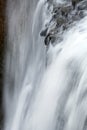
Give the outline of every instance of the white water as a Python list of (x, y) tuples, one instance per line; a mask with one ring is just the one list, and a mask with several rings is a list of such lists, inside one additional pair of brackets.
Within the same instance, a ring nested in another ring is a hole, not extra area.
[[(8, 45), (6, 59), (7, 59), (6, 64), (5, 88), (4, 93), (5, 118), (4, 130), (87, 130), (87, 17), (78, 22), (74, 27), (67, 31), (64, 35), (64, 40), (59, 44), (54, 47), (50, 45), (48, 52), (46, 52), (46, 48), (44, 45), (43, 39), (39, 36), (39, 34), (44, 25), (50, 18), (50, 14), (46, 15), (46, 9), (44, 0), (40, 0), (39, 2), (32, 0), (18, 0), (14, 1), (10, 0), (8, 2), (8, 8), (7, 12), (8, 18)], [(49, 62), (48, 66), (46, 66), (46, 62)]]

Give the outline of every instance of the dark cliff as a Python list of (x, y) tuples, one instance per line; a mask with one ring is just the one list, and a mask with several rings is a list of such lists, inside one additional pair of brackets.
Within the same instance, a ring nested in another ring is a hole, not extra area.
[(3, 114), (2, 101), (2, 95), (3, 91), (2, 93), (3, 89), (3, 76), (4, 64), (3, 66), (4, 62), (3, 64), (4, 58), (4, 47), (5, 43), (4, 45), (5, 35), (5, 14), (6, 0), (0, 0), (0, 130), (2, 130), (3, 120)]

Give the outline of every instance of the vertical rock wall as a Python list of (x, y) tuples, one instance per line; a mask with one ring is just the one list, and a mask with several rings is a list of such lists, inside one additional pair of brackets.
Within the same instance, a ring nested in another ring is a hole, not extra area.
[(5, 14), (6, 0), (0, 0), (0, 130), (2, 130), (3, 120), (3, 115), (2, 102), (2, 97), (3, 83), (3, 68), (4, 64), (3, 66), (4, 52), (4, 46), (5, 32)]

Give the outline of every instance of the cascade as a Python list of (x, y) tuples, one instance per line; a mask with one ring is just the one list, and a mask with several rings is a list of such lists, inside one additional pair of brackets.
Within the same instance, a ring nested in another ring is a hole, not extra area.
[(64, 0), (8, 0), (7, 5), (7, 23), (8, 28), (7, 35), (6, 61), (5, 70), (4, 97), (4, 107), (5, 117), (4, 130), (87, 130), (87, 10), (87, 4), (86, 0), (84, 0), (79, 2)]

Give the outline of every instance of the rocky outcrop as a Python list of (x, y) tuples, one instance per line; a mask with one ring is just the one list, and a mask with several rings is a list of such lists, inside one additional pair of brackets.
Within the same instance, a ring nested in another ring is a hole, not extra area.
[[(49, 43), (55, 44), (54, 43), (56, 39), (60, 42), (62, 39), (62, 34), (74, 24), (78, 21), (82, 19), (83, 17), (84, 19), (85, 13), (84, 13), (86, 9), (87, 11), (87, 0), (70, 0), (72, 1), (61, 4), (55, 5), (54, 3), (50, 3), (53, 4), (53, 9), (51, 13), (52, 14), (52, 18), (49, 23), (48, 25), (50, 26), (45, 27), (45, 29), (41, 31), (40, 35), (44, 37), (44, 41), (45, 45), (47, 45), (48, 47)], [(52, 24), (53, 21), (54, 27)]]

